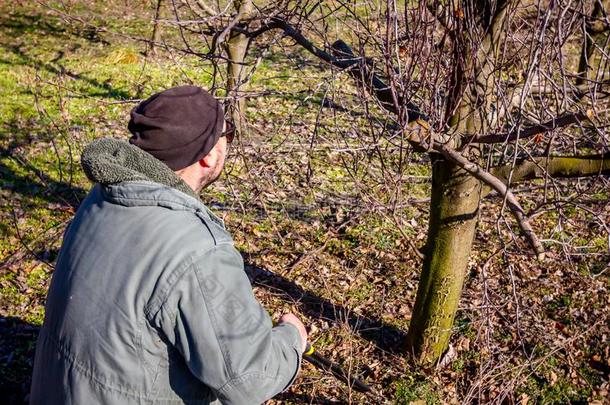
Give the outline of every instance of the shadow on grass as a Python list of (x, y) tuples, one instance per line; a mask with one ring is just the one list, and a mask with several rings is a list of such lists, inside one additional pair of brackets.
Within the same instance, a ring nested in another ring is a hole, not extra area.
[[(19, 173), (13, 169), (1, 163), (0, 164), (0, 182), (2, 189), (11, 191), (12, 193), (31, 198), (42, 198), (49, 203), (54, 203), (72, 207), (75, 210), (86, 195), (87, 191), (74, 185), (68, 181), (60, 181), (52, 179), (47, 173), (28, 162), (14, 156), (14, 151), (18, 148), (29, 145), (31, 141), (23, 139), (19, 141), (15, 140), (5, 147), (0, 147), (0, 158), (10, 158), (25, 170), (25, 174)], [(0, 132), (0, 140), (3, 136)]]
[(57, 22), (48, 16), (37, 15), (33, 14), (27, 14), (20, 12), (11, 12), (6, 14), (2, 13), (0, 20), (0, 30), (6, 31), (10, 31), (16, 36), (31, 33), (37, 33), (59, 37), (68, 37), (70, 36), (65, 27), (60, 26)]
[(332, 322), (346, 322), (354, 333), (373, 343), (381, 350), (392, 353), (398, 353), (406, 337), (406, 332), (384, 323), (379, 319), (356, 314), (348, 308), (335, 304), (328, 300), (308, 291), (279, 275), (264, 269), (246, 263), (245, 270), (253, 285), (260, 286), (282, 295), (285, 300), (293, 302), (300, 307), (303, 313), (313, 318), (322, 319)]
[(27, 403), (30, 387), (36, 340), (38, 335), (39, 327), (14, 317), (8, 317), (0, 316), (0, 397), (5, 404), (20, 404)]
[[(45, 62), (23, 51), (23, 34), (34, 34), (43, 37), (54, 37), (63, 40), (64, 44), (69, 43), (72, 38), (81, 38), (91, 42), (109, 45), (107, 41), (101, 39), (96, 31), (89, 27), (81, 28), (70, 25), (60, 26), (58, 18), (47, 15), (33, 15), (14, 12), (6, 14), (0, 14), (0, 38), (4, 38), (0, 45), (6, 54), (12, 53), (16, 60), (12, 60), (6, 57), (0, 58), (0, 64), (27, 66), (39, 70), (58, 75), (65, 75), (73, 79), (84, 82), (94, 87), (97, 91), (90, 92), (87, 96), (95, 98), (104, 98), (126, 100), (137, 98), (125, 91), (116, 89), (109, 84), (89, 77), (81, 73), (72, 72), (59, 63), (65, 53), (65, 49), (58, 49), (56, 58), (49, 62)], [(74, 43), (73, 47), (78, 47), (78, 43)]]
[(71, 25), (64, 25), (58, 17), (48, 14), (42, 14), (26, 13), (22, 11), (13, 11), (8, 13), (2, 13), (0, 17), (0, 31), (10, 31), (16, 37), (33, 33), (60, 38), (68, 39), (75, 36), (96, 43), (110, 44), (101, 38), (96, 30), (88, 26), (81, 29)]
[[(22, 153), (21, 148), (39, 148), (35, 134), (38, 129), (34, 126), (23, 126), (15, 122), (7, 122), (0, 126), (0, 188), (2, 192), (0, 196), (0, 229), (4, 235), (14, 235), (20, 240), (19, 247), (13, 246), (12, 253), (5, 253), (0, 270), (12, 267), (20, 268), (22, 259), (32, 257), (51, 266), (57, 255), (57, 249), (50, 248), (56, 240), (61, 237), (63, 222), (58, 222), (31, 239), (32, 234), (28, 234), (29, 243), (23, 240), (24, 233), (20, 229), (19, 222), (24, 219), (40, 217), (37, 210), (42, 208), (57, 211), (74, 212), (87, 194), (86, 190), (72, 183), (72, 175), (64, 169), (58, 180), (44, 169), (29, 161)], [(80, 170), (77, 162), (73, 162), (68, 171)]]
[(342, 401), (330, 400), (322, 398), (318, 395), (297, 394), (288, 392), (283, 392), (272, 398), (275, 400), (284, 400), (289, 402), (287, 403), (307, 404), (330, 405), (340, 405), (347, 404), (347, 401)]
[(0, 48), (4, 48), (4, 52), (15, 54), (18, 60), (8, 60), (4, 58), (0, 58), (0, 63), (13, 66), (18, 65), (31, 67), (37, 70), (42, 70), (57, 75), (65, 75), (73, 79), (84, 82), (98, 89), (99, 91), (89, 92), (88, 96), (92, 98), (105, 98), (115, 100), (130, 100), (138, 98), (125, 91), (116, 89), (106, 82), (101, 82), (95, 79), (87, 77), (83, 74), (75, 73), (67, 69), (57, 61), (60, 60), (56, 58), (55, 63), (57, 67), (50, 63), (46, 63), (36, 58), (29, 55), (22, 50), (20, 44), (12, 44), (0, 43)]

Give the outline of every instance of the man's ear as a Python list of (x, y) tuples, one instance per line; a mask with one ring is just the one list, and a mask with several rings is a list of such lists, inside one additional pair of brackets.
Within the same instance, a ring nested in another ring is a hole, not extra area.
[(199, 165), (202, 167), (207, 168), (214, 167), (217, 157), (213, 148), (208, 154), (199, 160)]

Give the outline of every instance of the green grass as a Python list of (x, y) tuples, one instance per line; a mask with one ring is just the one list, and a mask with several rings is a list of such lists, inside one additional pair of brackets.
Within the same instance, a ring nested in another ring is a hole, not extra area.
[(394, 403), (397, 405), (407, 405), (415, 403), (430, 405), (435, 405), (443, 403), (435, 392), (436, 390), (434, 386), (424, 378), (415, 378), (413, 377), (406, 380), (400, 380), (394, 383), (395, 389)]
[(590, 388), (586, 387), (582, 387), (574, 384), (564, 376), (554, 377), (552, 379), (538, 376), (530, 376), (524, 385), (517, 390), (517, 393), (525, 393), (533, 403), (548, 405), (553, 404), (564, 404), (568, 403), (575, 404), (587, 404), (592, 392)]

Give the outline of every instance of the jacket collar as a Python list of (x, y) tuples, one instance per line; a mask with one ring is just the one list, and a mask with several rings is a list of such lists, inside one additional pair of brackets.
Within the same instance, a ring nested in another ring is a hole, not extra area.
[(102, 138), (95, 141), (85, 147), (81, 159), (81, 164), (86, 175), (92, 182), (101, 184), (104, 195), (113, 202), (128, 206), (145, 206), (156, 205), (178, 210), (187, 210), (194, 211), (198, 216), (202, 216), (211, 220), (224, 228), (224, 223), (203, 204), (196, 193), (174, 172), (166, 165), (146, 152), (135, 146), (121, 140), (110, 138)]
[(84, 149), (81, 159), (81, 164), (87, 177), (95, 183), (106, 185), (115, 184), (128, 181), (148, 181), (161, 184), (178, 190), (194, 198), (199, 199), (192, 189), (174, 172), (165, 164), (139, 148), (124, 141), (111, 138), (103, 138), (94, 141)]

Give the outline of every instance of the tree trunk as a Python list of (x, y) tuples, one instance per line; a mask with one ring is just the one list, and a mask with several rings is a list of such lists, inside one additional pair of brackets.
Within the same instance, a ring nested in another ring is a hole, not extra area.
[[(238, 95), (238, 90), (244, 77), (244, 61), (247, 51), (249, 43), (249, 39), (246, 35), (232, 32), (227, 43), (227, 51), (229, 59), (228, 67), (227, 90), (227, 96), (229, 99), (229, 113), (238, 133), (242, 132), (243, 126), (242, 118), (245, 108), (245, 100)], [(248, 18), (253, 12), (253, 5), (251, 0), (234, 0), (235, 9), (238, 10), (238, 18)]]
[(407, 337), (407, 351), (412, 353), (416, 362), (422, 365), (432, 365), (441, 357), (446, 348), (459, 302), (477, 222), (477, 217), (481, 192), (480, 182), (450, 162), (435, 158), (433, 164), (431, 208), (425, 258), (413, 313)]
[[(425, 367), (438, 361), (447, 347), (462, 290), (477, 223), (477, 217), (482, 191), (481, 182), (455, 164), (433, 156), (432, 191), (428, 236), (422, 273), (407, 338), (407, 351), (412, 354), (416, 362)], [(486, 115), (493, 100), (494, 61), (498, 53), (508, 8), (513, 0), (498, 0), (495, 11), (487, 27), (487, 33), (479, 45), (469, 42), (466, 27), (458, 27), (456, 47), (455, 70), (453, 76), (453, 96), (458, 104), (448, 122), (457, 133), (485, 133), (490, 125), (495, 125)], [(465, 148), (463, 152), (476, 162), (478, 151)], [(466, 86), (468, 76), (474, 79), (472, 85)], [(453, 107), (446, 111), (453, 112)]]
[(158, 0), (157, 3), (154, 21), (153, 22), (153, 29), (151, 37), (151, 41), (149, 45), (149, 52), (147, 52), (147, 56), (149, 54), (156, 55), (156, 45), (160, 40), (161, 32), (159, 28), (159, 22), (161, 9), (163, 0)]
[(578, 76), (575, 84), (578, 86), (585, 84), (589, 78), (590, 66), (592, 65), (591, 60), (595, 49), (594, 42), (603, 35), (604, 31), (599, 32), (595, 32), (592, 20), (599, 18), (606, 12), (601, 2), (595, 2), (591, 16), (587, 17), (586, 29), (585, 30), (579, 63), (578, 72)]

